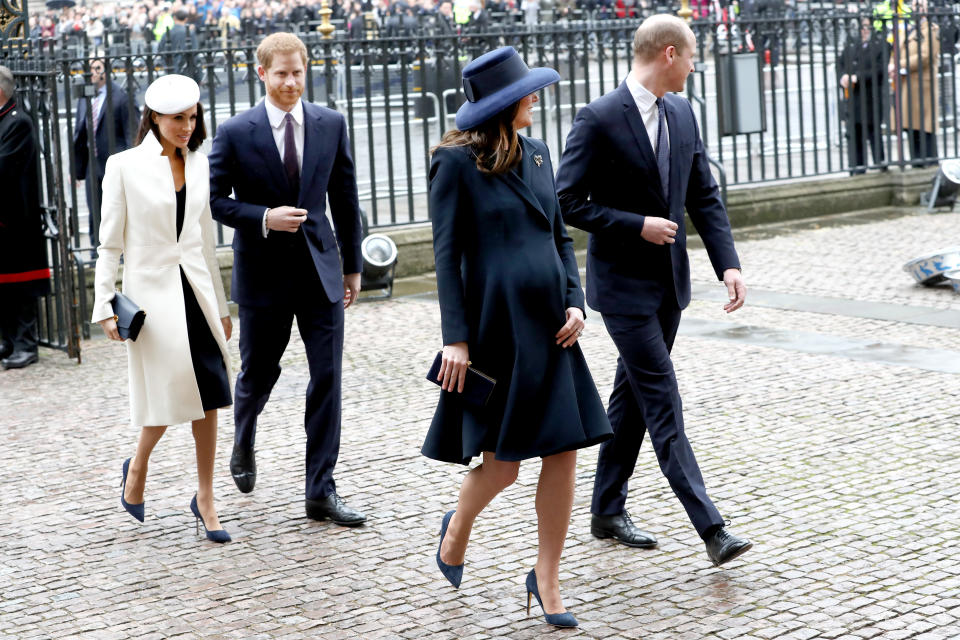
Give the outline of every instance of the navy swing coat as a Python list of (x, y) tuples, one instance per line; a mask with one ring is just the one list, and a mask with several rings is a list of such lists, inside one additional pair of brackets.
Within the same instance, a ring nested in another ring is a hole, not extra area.
[(548, 149), (541, 141), (520, 136), (522, 159), (519, 167), (500, 176), (480, 173), (471, 147), (443, 147), (436, 150), (431, 163), (429, 197), (433, 227), (437, 280), (444, 345), (467, 341), (472, 365), (498, 381), (487, 407), (478, 410), (465, 405), (455, 392), (443, 391), (422, 449), (424, 455), (434, 459), (465, 464), (483, 451), (493, 451), (498, 460), (515, 461), (591, 446), (612, 436), (612, 429), (578, 343), (566, 349), (556, 344), (555, 334), (565, 324), (567, 307), (585, 308), (572, 242), (562, 222)]

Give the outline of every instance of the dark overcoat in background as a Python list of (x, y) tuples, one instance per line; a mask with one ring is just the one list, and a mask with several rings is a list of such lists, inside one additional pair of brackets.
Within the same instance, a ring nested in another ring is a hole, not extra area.
[[(78, 100), (74, 123), (73, 147), (74, 161), (74, 179), (85, 181), (85, 191), (90, 219), (89, 233), (92, 247), (96, 248), (99, 243), (99, 230), (100, 210), (94, 211), (94, 190), (97, 194), (96, 202), (102, 205), (102, 184), (105, 173), (106, 163), (109, 156), (133, 147), (140, 115), (139, 109), (134, 100), (131, 113), (131, 104), (127, 93), (120, 84), (110, 81), (111, 86), (107, 88), (104, 102), (110, 100), (109, 109), (105, 105), (100, 109), (93, 138), (95, 155), (93, 165), (89, 161), (89, 151), (90, 137), (87, 130), (87, 100)], [(110, 143), (108, 117), (113, 119), (114, 141), (112, 148)]]
[(890, 47), (882, 35), (878, 35), (865, 42), (858, 40), (848, 45), (837, 60), (837, 76), (857, 76), (857, 82), (844, 94), (848, 97), (841, 103), (841, 117), (849, 124), (874, 124), (878, 126), (887, 115), (888, 93), (888, 65), (890, 53)]
[(484, 409), (467, 408), (455, 392), (443, 392), (421, 452), (432, 459), (466, 464), (483, 451), (493, 451), (499, 460), (514, 461), (586, 447), (606, 439), (613, 433), (578, 343), (566, 349), (556, 344), (555, 334), (566, 323), (566, 308), (585, 308), (572, 241), (566, 232), (560, 212), (548, 149), (542, 142), (520, 136), (524, 154), (519, 168), (500, 175), (482, 174), (476, 167), (474, 155), (470, 147), (441, 147), (435, 153), (431, 164), (429, 197), (433, 227), (443, 345), (466, 341), (474, 367), (498, 380), (491, 398)]
[(33, 125), (28, 115), (11, 99), (0, 110), (0, 196), (2, 200), (0, 207), (0, 305), (6, 305), (12, 297), (34, 297), (46, 294), (49, 290), (49, 276), (46, 243), (43, 232), (37, 169), (37, 152)]

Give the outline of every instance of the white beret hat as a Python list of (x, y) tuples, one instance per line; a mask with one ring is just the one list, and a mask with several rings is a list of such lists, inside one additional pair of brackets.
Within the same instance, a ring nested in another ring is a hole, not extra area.
[(181, 75), (172, 74), (160, 77), (153, 81), (148, 87), (144, 96), (144, 101), (147, 107), (160, 114), (175, 114), (180, 113), (197, 104), (200, 98), (200, 90), (198, 84), (191, 78)]

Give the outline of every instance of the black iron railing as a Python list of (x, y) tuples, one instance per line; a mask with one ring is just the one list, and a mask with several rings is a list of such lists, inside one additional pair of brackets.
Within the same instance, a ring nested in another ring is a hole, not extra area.
[[(878, 18), (871, 15), (809, 13), (792, 18), (725, 21), (695, 21), (698, 69), (688, 86), (708, 150), (726, 184), (737, 185), (892, 167), (903, 168), (958, 155), (955, 90), (957, 15), (949, 13)], [(516, 47), (531, 66), (548, 65), (560, 71), (562, 82), (543, 91), (530, 135), (546, 140), (557, 166), (571, 122), (580, 107), (618, 86), (631, 68), (632, 37), (639, 20), (587, 20), (490, 33), (367, 40), (323, 39), (316, 33), (303, 34), (310, 56), (305, 98), (337, 109), (347, 117), (361, 200), (373, 228), (428, 220), (426, 197), (429, 150), (453, 124), (456, 110), (464, 99), (459, 80), (463, 65), (479, 54), (506, 43)], [(115, 84), (106, 85), (110, 102), (118, 89), (129, 105), (142, 104), (143, 91), (156, 76), (172, 72), (190, 74), (200, 82), (211, 136), (222, 121), (257, 104), (264, 92), (256, 73), (255, 42), (240, 45), (173, 52), (133, 52), (111, 47), (103, 58)], [(7, 42), (0, 53), (20, 73), (56, 73), (59, 96), (55, 125), (61, 128), (65, 175), (73, 175), (76, 161), (71, 149), (78, 101), (79, 87), (89, 83), (91, 58), (48, 43), (26, 41), (16, 47)], [(76, 182), (68, 181), (65, 197), (74, 248), (86, 247), (87, 201)], [(867, 69), (859, 51), (872, 43), (884, 50), (878, 62)], [(863, 69), (859, 83), (849, 83), (852, 59)], [(113, 149), (115, 124), (105, 121)], [(220, 242), (229, 242), (229, 229), (220, 229)], [(914, 141), (916, 130), (931, 132)], [(883, 154), (870, 155), (874, 142)], [(876, 81), (866, 83), (866, 74), (876, 74)], [(845, 68), (848, 88), (841, 86)], [(885, 67), (893, 61), (892, 78)], [(136, 112), (128, 110), (132, 125)]]

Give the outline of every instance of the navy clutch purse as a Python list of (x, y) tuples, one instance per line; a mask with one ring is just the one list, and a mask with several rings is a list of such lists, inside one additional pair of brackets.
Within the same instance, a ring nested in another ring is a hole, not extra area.
[[(472, 367), (468, 367), (464, 383), (464, 389), (462, 393), (452, 392), (461, 397), (464, 402), (476, 408), (484, 408), (490, 397), (496, 384), (496, 380)], [(438, 352), (436, 357), (426, 377), (430, 381), (438, 385), (442, 384), (437, 379), (442, 362), (442, 352)]]
[(146, 313), (141, 309), (130, 299), (118, 291), (115, 295), (111, 302), (112, 307), (119, 334), (122, 339), (136, 340), (143, 325), (145, 320)]

